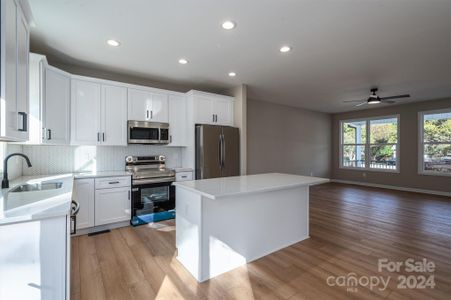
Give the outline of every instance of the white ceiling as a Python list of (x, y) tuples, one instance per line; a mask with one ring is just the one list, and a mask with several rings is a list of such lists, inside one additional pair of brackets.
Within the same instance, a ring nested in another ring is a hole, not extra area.
[[(88, 65), (105, 70), (198, 87), (221, 89), (248, 83), (249, 97), (284, 104), (325, 112), (338, 112), (352, 110), (352, 104), (343, 104), (341, 100), (367, 98), (371, 86), (379, 86), (379, 96), (410, 92), (414, 101), (451, 97), (451, 0), (408, 0), (314, 0), (310, 1), (294, 0), (103, 0), (30, 0), (36, 26), (32, 31), (32, 47), (58, 60), (79, 65)], [(226, 18), (237, 22), (236, 30), (226, 31), (220, 25)], [(104, 41), (111, 38), (119, 40), (123, 45), (116, 48), (108, 47)], [(292, 45), (293, 51), (287, 54), (279, 53), (278, 48), (284, 44)], [(180, 57), (187, 57), (191, 63), (182, 66), (177, 62)], [(228, 71), (235, 71), (237, 75), (234, 79), (227, 76)]]

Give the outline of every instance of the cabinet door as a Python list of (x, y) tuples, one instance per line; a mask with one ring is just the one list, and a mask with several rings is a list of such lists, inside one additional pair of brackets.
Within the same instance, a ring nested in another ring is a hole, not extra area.
[(186, 146), (186, 132), (188, 127), (186, 123), (186, 98), (181, 95), (169, 95), (169, 113), (170, 135), (170, 142), (169, 146)]
[(130, 221), (130, 214), (131, 206), (130, 195), (131, 191), (129, 186), (124, 188), (120, 188), (106, 189), (96, 190), (95, 195), (95, 225), (97, 226), (106, 224), (119, 222), (126, 221)]
[(202, 96), (198, 95), (200, 96), (195, 96), (194, 101), (194, 122), (197, 124), (214, 124), (213, 113), (213, 104), (212, 99), (207, 97)]
[(17, 80), (16, 84), (17, 92), (17, 113), (18, 119), (17, 130), (17, 138), (23, 141), (27, 141), (29, 137), (29, 95), (29, 53), (29, 32), (28, 23), (19, 6), (17, 9), (18, 14), (17, 15)]
[(128, 120), (141, 121), (150, 121), (150, 109), (152, 101), (151, 94), (145, 91), (133, 89), (128, 89)]
[(43, 115), (43, 143), (48, 144), (69, 144), (70, 140), (69, 120), (70, 102), (70, 75), (67, 73), (47, 65), (44, 70), (44, 88), (42, 109)]
[(169, 119), (168, 110), (168, 95), (164, 94), (152, 94), (152, 100), (150, 109), (151, 119), (153, 122), (157, 122), (168, 123)]
[(116, 145), (123, 146), (127, 145), (127, 90), (125, 87), (102, 85), (101, 121), (102, 121), (101, 135), (102, 145)]
[(77, 220), (76, 229), (80, 229), (92, 227), (94, 226), (94, 216), (95, 200), (94, 196), (95, 191), (94, 186), (94, 179), (76, 179), (74, 181), (73, 200), (77, 201), (80, 205), (80, 209), (77, 215), (76, 222)]
[(2, 11), (1, 37), (4, 41), (2, 47), (2, 61), (0, 64), (5, 64), (1, 67), (3, 72), (5, 73), (0, 76), (2, 88), (2, 99), (4, 96), (4, 107), (1, 107), (2, 111), (1, 117), (2, 121), (1, 135), (9, 139), (13, 139), (17, 138), (17, 123), (18, 119), (17, 110), (17, 96), (16, 92), (17, 70), (17, 60), (18, 56), (17, 49), (17, 21), (18, 7), (15, 1), (2, 1), (1, 4), (5, 12)]
[(100, 84), (87, 81), (72, 79), (71, 114), (71, 128), (72, 136), (71, 138), (72, 144), (91, 145), (97, 145), (100, 141), (100, 96), (101, 98)]
[(0, 244), (2, 248), (0, 252), (0, 283), (1, 299), (47, 299), (51, 300), (62, 299), (68, 299), (65, 292), (69, 288), (67, 278), (69, 255), (68, 242), (70, 238), (67, 231), (67, 216), (60, 216), (40, 220), (0, 226)]
[(216, 120), (215, 124), (220, 125), (225, 125), (232, 126), (233, 124), (233, 101), (230, 99), (220, 98), (218, 98), (213, 100), (213, 112), (216, 116)]

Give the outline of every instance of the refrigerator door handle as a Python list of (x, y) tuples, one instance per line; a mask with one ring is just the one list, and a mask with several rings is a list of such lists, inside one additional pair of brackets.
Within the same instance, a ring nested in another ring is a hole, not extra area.
[(225, 166), (225, 158), (226, 150), (225, 143), (226, 143), (224, 134), (221, 134), (222, 138), (222, 151), (221, 149), (222, 156), (222, 160), (221, 158), (222, 164), (222, 168), (226, 167)]
[(221, 171), (222, 169), (222, 134), (220, 134), (219, 137), (219, 164)]

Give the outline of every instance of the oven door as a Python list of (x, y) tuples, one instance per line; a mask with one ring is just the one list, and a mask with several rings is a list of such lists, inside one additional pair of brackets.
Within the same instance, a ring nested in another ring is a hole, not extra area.
[(132, 194), (132, 217), (131, 221), (132, 225), (137, 225), (173, 218), (175, 206), (175, 188), (172, 184), (172, 180), (168, 182), (137, 184), (133, 183)]

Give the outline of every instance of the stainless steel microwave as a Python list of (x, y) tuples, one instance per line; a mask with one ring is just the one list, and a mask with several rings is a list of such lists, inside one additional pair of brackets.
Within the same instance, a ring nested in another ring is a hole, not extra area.
[(163, 123), (140, 121), (128, 121), (128, 144), (169, 144), (169, 123)]

